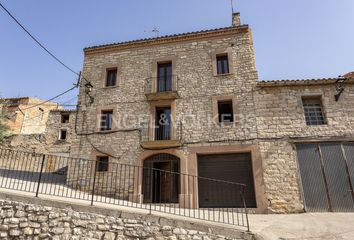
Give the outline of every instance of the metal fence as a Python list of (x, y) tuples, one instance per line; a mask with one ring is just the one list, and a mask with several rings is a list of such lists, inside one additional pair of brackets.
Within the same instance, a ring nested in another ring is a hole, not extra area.
[[(93, 160), (40, 154), (0, 148), (0, 187), (20, 191), (33, 192), (37, 198), (40, 194), (91, 201), (91, 205), (97, 202), (119, 205), (128, 207), (145, 209), (151, 212), (155, 211), (215, 222), (246, 227), (249, 231), (248, 215), (244, 196), (245, 185), (241, 184), (179, 173), (179, 167), (169, 167), (163, 162), (156, 165), (140, 166), (119, 163), (115, 163), (104, 158)], [(211, 188), (216, 189), (214, 194), (206, 197), (219, 204), (219, 207), (207, 208), (199, 208), (198, 193), (198, 184), (210, 184)]]

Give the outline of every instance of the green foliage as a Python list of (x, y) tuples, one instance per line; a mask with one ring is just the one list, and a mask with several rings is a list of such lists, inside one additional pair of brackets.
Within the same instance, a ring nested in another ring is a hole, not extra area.
[(7, 120), (5, 111), (2, 110), (0, 106), (0, 143), (4, 141), (5, 138), (8, 134), (9, 128), (7, 124), (6, 125)]

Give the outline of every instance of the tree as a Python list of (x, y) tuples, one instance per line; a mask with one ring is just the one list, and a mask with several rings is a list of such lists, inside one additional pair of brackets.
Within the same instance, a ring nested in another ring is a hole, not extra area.
[(7, 122), (7, 119), (5, 111), (3, 110), (1, 106), (0, 107), (0, 143), (3, 142), (3, 141), (8, 134), (9, 127), (8, 126), (6, 122)]

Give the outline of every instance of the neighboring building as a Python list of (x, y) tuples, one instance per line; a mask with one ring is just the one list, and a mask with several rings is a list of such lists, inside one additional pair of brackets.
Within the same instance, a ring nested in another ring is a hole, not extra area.
[[(31, 107), (34, 105), (24, 105), (23, 99), (19, 100), (20, 104), (15, 106), (15, 100), (11, 99), (11, 101), (7, 101), (3, 106), (6, 106), (6, 110), (7, 116), (12, 116), (20, 113), (20, 116), (14, 117), (15, 121), (8, 120), (12, 130), (12, 135), (10, 135), (2, 145), (6, 147), (19, 150), (63, 156), (69, 156), (70, 154), (72, 135), (75, 134), (74, 127), (76, 110), (63, 110), (61, 105), (55, 104), (55, 109), (50, 109), (51, 105), (42, 105)], [(17, 127), (21, 128), (22, 124), (22, 133), (14, 134), (18, 129)], [(43, 116), (39, 114), (42, 111), (37, 108), (48, 109), (43, 112)], [(27, 116), (31, 115), (31, 117), (22, 118), (22, 112)], [(34, 124), (33, 120), (40, 121)], [(30, 107), (32, 108), (26, 110), (22, 110)]]
[[(231, 27), (97, 46), (84, 49), (84, 63), (83, 74), (90, 82), (81, 81), (76, 127), (78, 135), (72, 140), (71, 157), (90, 159), (97, 165), (87, 168), (96, 170), (100, 173), (95, 176), (96, 188), (104, 188), (117, 181), (117, 171), (110, 165), (117, 163), (133, 165), (214, 179), (218, 179), (247, 184), (245, 198), (247, 206), (260, 213), (273, 212), (333, 211), (354, 209), (352, 190), (354, 179), (354, 145), (349, 142), (354, 141), (354, 109), (351, 104), (354, 99), (353, 79), (347, 78), (295, 81), (277, 81), (259, 82), (255, 63), (251, 31), (248, 25), (241, 25), (239, 16), (236, 12)], [(147, 174), (135, 173), (138, 183), (133, 192), (128, 192), (137, 202), (156, 203), (167, 194), (183, 207), (207, 208), (224, 207), (241, 207), (239, 203), (231, 201), (232, 197), (221, 200), (220, 189), (200, 181), (191, 183), (180, 178), (150, 181)], [(80, 161), (80, 166), (69, 167), (69, 181), (80, 186), (92, 185), (93, 173), (83, 167), (88, 162)], [(148, 198), (148, 187), (154, 192), (155, 196)], [(70, 170), (75, 167), (80, 172)], [(228, 195), (234, 194), (231, 188)]]
[(44, 100), (28, 97), (23, 97), (21, 98), (4, 98), (0, 99), (0, 103), (1, 109), (6, 115), (8, 119), (7, 123), (10, 128), (11, 134), (42, 134), (45, 130), (46, 124), (50, 110), (62, 108), (56, 103), (51, 102), (41, 103), (45, 101)]
[(51, 110), (49, 113), (48, 122), (47, 120), (46, 129), (44, 134), (46, 141), (47, 149), (47, 153), (49, 154), (68, 157), (70, 154), (71, 144), (73, 136), (75, 133), (74, 127), (75, 121), (76, 110)]
[[(263, 81), (258, 83), (254, 97), (257, 115), (258, 141), (261, 149), (267, 198), (271, 209), (278, 212), (291, 212), (302, 211), (305, 206), (306, 211), (354, 211), (354, 126), (354, 79), (346, 74), (347, 78), (273, 81)], [(338, 97), (341, 88), (343, 91)]]

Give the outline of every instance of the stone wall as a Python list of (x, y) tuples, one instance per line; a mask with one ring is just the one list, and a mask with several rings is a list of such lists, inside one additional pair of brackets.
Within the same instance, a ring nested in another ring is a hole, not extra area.
[[(134, 164), (143, 150), (139, 145), (139, 132), (119, 132), (101, 135), (97, 131), (99, 109), (111, 107), (115, 111), (114, 116), (117, 121), (128, 115), (133, 118), (139, 116), (149, 121), (152, 108), (151, 102), (147, 101), (145, 94), (146, 85), (155, 79), (154, 69), (159, 61), (173, 60), (173, 66), (177, 81), (177, 89), (179, 97), (170, 104), (176, 104), (175, 115), (176, 121), (183, 121), (182, 135), (184, 142), (189, 143), (225, 139), (239, 139), (256, 136), (255, 120), (254, 115), (244, 122), (229, 126), (217, 127), (217, 129), (208, 124), (208, 119), (213, 118), (212, 101), (212, 96), (236, 96), (237, 107), (241, 113), (254, 113), (252, 97), (252, 89), (256, 84), (258, 77), (254, 61), (253, 45), (251, 31), (248, 27), (243, 26), (242, 30), (236, 33), (193, 40), (187, 39), (178, 43), (154, 44), (148, 47), (133, 47), (99, 53), (85, 53), (83, 75), (92, 82), (93, 88), (90, 94), (94, 99), (93, 103), (89, 104), (84, 85), (80, 87), (79, 101), (81, 110), (78, 115), (78, 121), (79, 131), (85, 133), (98, 133), (91, 136), (81, 136), (73, 142), (72, 156), (78, 157), (91, 158), (92, 145), (115, 156), (120, 157), (121, 162)], [(228, 53), (230, 62), (230, 74), (215, 76), (213, 69), (215, 51)], [(106, 67), (118, 66), (118, 85), (114, 87), (104, 87), (104, 82)], [(120, 125), (120, 129), (125, 129), (130, 127)], [(196, 121), (191, 124), (193, 117)], [(134, 124), (129, 128), (135, 128)], [(92, 144), (88, 143), (88, 137)]]
[[(182, 130), (183, 141), (186, 146), (179, 151), (187, 158), (189, 153), (188, 147), (210, 141), (222, 141), (226, 139), (236, 142), (245, 138), (256, 136), (254, 109), (252, 98), (252, 89), (255, 85), (258, 77), (254, 62), (253, 48), (250, 30), (227, 36), (181, 42), (177, 44), (165, 44), (157, 45), (147, 48), (133, 48), (102, 53), (86, 55), (84, 61), (83, 75), (92, 82), (93, 89), (90, 95), (94, 97), (94, 102), (90, 105), (84, 87), (80, 87), (80, 111), (78, 115), (78, 126), (79, 132), (87, 135), (79, 136), (73, 141), (71, 155), (75, 157), (90, 158), (94, 157), (95, 148), (114, 156), (113, 160), (118, 159), (122, 163), (136, 164), (139, 157), (144, 151), (140, 146), (139, 131), (121, 131), (102, 134), (96, 131), (99, 110), (103, 107), (112, 107), (115, 112), (115, 118), (119, 119), (124, 116), (144, 116), (148, 121), (152, 107), (146, 99), (144, 90), (147, 78), (153, 77), (152, 72), (153, 67), (159, 59), (175, 59), (175, 66), (178, 77), (178, 88), (179, 98), (171, 102), (176, 105), (175, 115), (177, 119), (184, 122)], [(217, 126), (209, 125), (207, 120), (213, 117), (212, 96), (236, 96), (237, 107), (241, 113), (249, 113), (250, 115), (247, 122), (241, 122), (234, 125)], [(219, 76), (213, 76), (213, 53), (216, 49), (227, 51), (231, 54), (230, 58), (232, 62), (231, 74)], [(104, 71), (107, 66), (119, 66), (118, 76), (119, 86), (107, 88), (103, 88)], [(130, 129), (127, 127), (120, 127), (121, 130)], [(191, 122), (194, 117), (195, 121)]]
[(6, 138), (4, 142), (0, 144), (2, 148), (3, 147), (17, 150), (30, 152), (45, 153), (47, 152), (47, 146), (44, 134), (29, 134), (23, 135), (20, 134), (16, 135), (12, 135)]
[[(72, 110), (54, 110), (50, 112), (46, 125), (46, 129), (44, 134), (46, 139), (46, 144), (48, 145), (47, 149), (47, 153), (50, 154), (62, 156), (70, 156), (71, 144), (72, 140), (75, 133), (75, 117), (76, 111)], [(66, 140), (59, 140), (59, 132), (62, 128), (67, 131)], [(61, 120), (63, 114), (69, 116), (69, 123), (62, 123)]]
[[(25, 109), (28, 108), (28, 110), (24, 111), (25, 114), (22, 127), (20, 134), (39, 134), (44, 133), (46, 126), (46, 122), (47, 122), (50, 111), (54, 109), (58, 109), (62, 108), (58, 104), (51, 102), (47, 102), (49, 103), (42, 104), (43, 100), (31, 98), (29, 98), (28, 106), (23, 106), (21, 107)], [(41, 104), (40, 106), (36, 107), (34, 107), (36, 104)]]
[[(51, 110), (48, 114), (45, 126), (45, 131), (41, 134), (21, 134), (13, 135), (7, 138), (2, 144), (2, 146), (16, 150), (46, 154), (61, 156), (69, 156), (70, 154), (71, 144), (73, 136), (75, 133), (74, 127), (75, 123), (75, 111), (69, 110)], [(59, 132), (61, 128), (67, 130), (67, 140), (59, 140)], [(69, 114), (69, 123), (61, 123), (61, 114)]]
[[(101, 215), (85, 212), (77, 212), (69, 208), (64, 209), (11, 201), (5, 200), (0, 200), (0, 239), (83, 239), (88, 239), (121, 240), (125, 239), (168, 240), (216, 240), (239, 239), (252, 239), (251, 235), (244, 234), (244, 236), (240, 233), (230, 238), (220, 235), (179, 227), (174, 227), (169, 225), (165, 225), (140, 219), (129, 219), (125, 218)], [(212, 233), (212, 228), (208, 230)]]
[[(9, 117), (8, 125), (9, 125), (12, 134), (41, 134), (45, 131), (46, 125), (50, 110), (57, 109), (62, 109), (57, 103), (49, 102), (42, 104), (44, 100), (33, 98), (25, 98), (19, 98), (1, 99), (0, 104), (2, 104), (2, 107), (6, 112)], [(39, 103), (41, 106), (37, 106)]]

